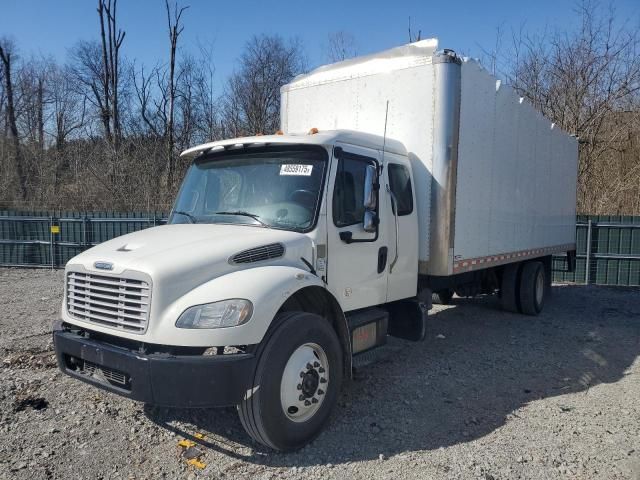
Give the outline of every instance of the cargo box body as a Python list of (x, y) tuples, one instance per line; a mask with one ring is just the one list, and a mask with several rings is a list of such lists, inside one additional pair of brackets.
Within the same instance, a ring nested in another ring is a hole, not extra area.
[(282, 129), (288, 133), (303, 132), (315, 127), (321, 130), (348, 129), (386, 136), (405, 144), (412, 165), (419, 222), (419, 273), (444, 276), (574, 249), (577, 163), (577, 140), (548, 121), (511, 88), (502, 84), (473, 60), (459, 58), (449, 52), (437, 53), (437, 40), (430, 39), (380, 53), (319, 68), (283, 87), (281, 107)]

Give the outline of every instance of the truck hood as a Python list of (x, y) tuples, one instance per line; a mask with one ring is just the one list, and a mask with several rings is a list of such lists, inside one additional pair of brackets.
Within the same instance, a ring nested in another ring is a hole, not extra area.
[[(128, 270), (145, 273), (151, 277), (154, 291), (170, 289), (174, 298), (205, 282), (232, 271), (270, 263), (281, 265), (293, 265), (306, 269), (300, 257), (311, 261), (312, 241), (305, 235), (294, 232), (243, 225), (199, 224), (176, 224), (151, 228), (118, 237), (85, 251), (68, 262), (67, 269), (72, 270), (76, 266), (82, 266), (86, 271), (108, 275), (119, 275)], [(235, 264), (229, 259), (239, 252), (279, 242), (285, 246), (283, 257), (258, 262)]]

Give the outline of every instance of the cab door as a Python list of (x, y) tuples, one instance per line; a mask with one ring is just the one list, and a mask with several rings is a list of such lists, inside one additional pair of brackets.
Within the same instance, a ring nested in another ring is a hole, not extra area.
[(385, 196), (389, 199), (381, 216), (390, 220), (385, 224), (389, 246), (389, 257), (387, 291), (387, 302), (413, 297), (417, 294), (418, 274), (418, 223), (415, 196), (411, 166), (407, 157), (386, 152), (384, 160), (385, 166), (380, 182), (384, 187)]
[[(328, 288), (338, 300), (345, 311), (386, 303), (389, 250), (387, 243), (387, 229), (381, 219), (374, 233), (365, 231), (364, 224), (365, 209), (364, 204), (364, 189), (367, 167), (372, 166), (380, 173), (379, 153), (375, 150), (344, 144), (336, 144), (331, 165), (330, 185), (327, 220), (328, 240), (327, 276)], [(388, 198), (379, 187), (376, 193), (377, 198), (375, 210), (380, 220), (380, 213), (385, 211)]]

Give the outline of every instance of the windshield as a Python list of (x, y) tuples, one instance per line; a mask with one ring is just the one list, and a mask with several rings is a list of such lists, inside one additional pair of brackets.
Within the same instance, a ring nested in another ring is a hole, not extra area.
[(321, 147), (298, 147), (262, 148), (256, 151), (241, 150), (221, 153), (198, 160), (188, 170), (177, 199), (169, 223), (223, 223), (246, 224), (305, 232), (314, 228), (319, 207), (327, 156), (326, 150)]

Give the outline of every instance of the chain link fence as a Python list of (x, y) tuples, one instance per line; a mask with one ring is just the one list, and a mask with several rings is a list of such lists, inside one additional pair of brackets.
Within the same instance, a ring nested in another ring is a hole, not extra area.
[(640, 286), (640, 216), (578, 216), (577, 229), (577, 255), (575, 272), (566, 272), (566, 257), (559, 257), (554, 260), (555, 280), (577, 283), (607, 285), (630, 286)]
[(63, 267), (70, 258), (93, 246), (121, 235), (166, 223), (166, 212), (52, 212), (48, 211), (28, 212), (0, 211), (0, 265), (6, 266), (42, 268), (54, 268)]
[[(70, 258), (97, 244), (121, 235), (166, 223), (166, 212), (52, 212), (48, 211), (32, 212), (5, 211), (0, 211), (0, 265), (5, 266), (44, 268), (62, 268)], [(554, 257), (554, 280), (563, 282), (631, 286), (640, 286), (640, 217), (588, 216), (579, 216), (577, 220), (577, 259), (575, 272), (567, 272), (566, 256)]]

